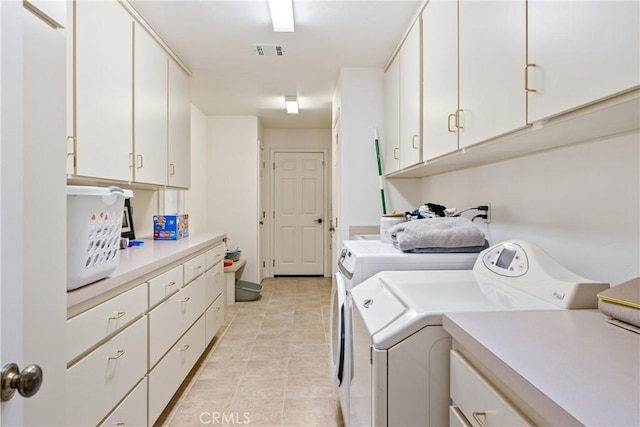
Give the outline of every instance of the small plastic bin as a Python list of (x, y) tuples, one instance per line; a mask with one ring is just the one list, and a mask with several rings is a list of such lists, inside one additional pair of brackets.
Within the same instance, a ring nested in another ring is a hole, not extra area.
[(235, 302), (241, 302), (254, 301), (260, 298), (262, 289), (263, 289), (262, 285), (256, 283), (240, 280), (236, 280), (235, 287)]
[(101, 279), (109, 275), (117, 268), (119, 257), (119, 251), (125, 198), (133, 197), (132, 191), (114, 187), (67, 186), (67, 290), (72, 290)]

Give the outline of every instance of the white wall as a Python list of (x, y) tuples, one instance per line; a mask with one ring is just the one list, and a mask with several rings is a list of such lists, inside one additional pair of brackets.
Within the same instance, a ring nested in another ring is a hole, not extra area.
[(493, 244), (513, 237), (536, 243), (563, 265), (576, 273), (591, 279), (603, 280), (615, 285), (640, 275), (640, 134), (634, 133), (488, 165), (424, 178), (422, 184), (423, 199), (457, 208), (489, 202), (492, 206), (492, 222), (488, 227), (488, 236)]
[(248, 260), (241, 274), (241, 279), (258, 282), (258, 216), (259, 204), (258, 177), (260, 125), (257, 116), (216, 116), (207, 118), (206, 188), (207, 212), (207, 227), (209, 231), (226, 232), (229, 239), (228, 247), (233, 248), (237, 246), (242, 250), (242, 256)]
[(309, 129), (305, 130), (299, 129), (265, 129), (263, 141), (265, 148), (331, 148), (331, 129)]
[(383, 70), (379, 68), (342, 68), (339, 89), (340, 126), (337, 153), (340, 157), (339, 161), (340, 191), (338, 204), (339, 208), (339, 222), (338, 232), (340, 241), (348, 239), (350, 226), (379, 225), (379, 219), (382, 214), (374, 139), (374, 128), (384, 128), (385, 119)]
[(189, 215), (189, 229), (190, 233), (204, 233), (209, 231), (214, 232), (221, 230), (207, 230), (207, 160), (207, 117), (193, 105), (191, 107), (191, 186), (189, 190), (185, 192), (185, 210)]

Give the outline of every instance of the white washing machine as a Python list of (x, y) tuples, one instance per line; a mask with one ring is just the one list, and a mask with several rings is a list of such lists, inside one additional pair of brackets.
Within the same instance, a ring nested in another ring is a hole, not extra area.
[(449, 352), (451, 348), (451, 338), (442, 327), (442, 313), (517, 310), (554, 310), (597, 307), (597, 293), (609, 287), (608, 284), (587, 280), (565, 269), (537, 247), (522, 241), (502, 242), (482, 252), (478, 258), (472, 271), (433, 271), (383, 272), (372, 277), (351, 290), (353, 305), (352, 331), (346, 330), (346, 338), (353, 346), (353, 368), (349, 401), (349, 426), (448, 426), (449, 386)]
[(343, 242), (343, 248), (338, 262), (339, 272), (334, 276), (332, 294), (330, 329), (331, 329), (330, 352), (330, 373), (333, 381), (337, 386), (339, 390), (340, 401), (345, 425), (349, 425), (348, 417), (349, 411), (349, 387), (352, 369), (351, 347), (347, 345), (347, 335), (350, 330), (351, 316), (351, 306), (349, 290), (375, 274), (384, 271), (429, 270), (470, 270), (473, 266), (479, 253), (406, 253), (395, 248), (389, 243), (382, 243), (378, 240), (351, 240)]

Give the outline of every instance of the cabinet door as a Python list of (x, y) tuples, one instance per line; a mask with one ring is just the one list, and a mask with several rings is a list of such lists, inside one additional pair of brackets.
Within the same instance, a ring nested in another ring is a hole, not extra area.
[(132, 150), (133, 123), (132, 80), (133, 19), (116, 0), (95, 2), (75, 2), (75, 86), (74, 106), (76, 147), (76, 175), (127, 181), (132, 180), (132, 171), (130, 167), (130, 154)]
[(134, 178), (136, 182), (163, 185), (167, 185), (167, 92), (168, 56), (159, 44), (141, 26), (135, 25), (134, 74), (134, 118), (135, 122), (134, 133), (135, 168)]
[(190, 184), (190, 114), (191, 110), (190, 101), (190, 78), (178, 65), (175, 61), (169, 59), (168, 80), (168, 169), (168, 185), (175, 187), (188, 188)]
[(385, 73), (384, 81), (385, 85), (386, 130), (384, 140), (382, 143), (384, 147), (382, 151), (384, 154), (384, 168), (383, 173), (387, 174), (399, 170), (399, 131), (400, 109), (399, 92), (400, 88), (399, 65), (399, 59), (396, 58)]
[(526, 58), (526, 4), (524, 0), (481, 1), (459, 0), (459, 108), (461, 109), (459, 121), (459, 147), (468, 146), (526, 126), (526, 97), (523, 85), (523, 69)]
[(399, 53), (400, 69), (400, 121), (400, 154), (399, 165), (401, 169), (418, 163), (421, 159), (420, 132), (421, 68), (420, 53), (421, 35), (420, 37), (421, 25), (419, 18), (414, 24), (403, 44)]
[(148, 375), (149, 387), (149, 398), (148, 419), (149, 425), (153, 425), (160, 415), (176, 391), (205, 349), (205, 337), (206, 323), (205, 316), (202, 316), (174, 345)]
[(458, 37), (457, 20), (458, 2), (446, 0), (431, 0), (422, 15), (423, 25), (423, 138), (422, 143), (424, 160), (429, 160), (458, 149), (458, 139), (455, 123), (455, 114), (458, 107), (458, 72), (458, 48), (457, 43)]
[(640, 85), (640, 19), (640, 3), (636, 1), (550, 1), (528, 0), (528, 63), (536, 65), (529, 68), (529, 86), (537, 92), (528, 92), (528, 122), (534, 122)]

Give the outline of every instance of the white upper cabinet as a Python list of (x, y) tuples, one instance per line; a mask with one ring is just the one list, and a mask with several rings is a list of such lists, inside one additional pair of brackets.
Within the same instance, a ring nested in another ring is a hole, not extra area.
[(528, 92), (528, 122), (534, 122), (636, 87), (640, 84), (640, 14), (638, 1), (550, 1), (528, 0), (528, 86), (532, 91)]
[(420, 131), (421, 119), (420, 115), (421, 95), (421, 21), (419, 18), (413, 25), (402, 46), (399, 53), (400, 96), (399, 100), (400, 104), (399, 129), (400, 138), (399, 143), (400, 152), (399, 167), (404, 168), (418, 163), (421, 159), (421, 146)]
[(523, 79), (523, 68), (526, 61), (526, 4), (523, 0), (481, 1), (459, 0), (459, 7), (459, 144), (460, 148), (490, 139), (526, 126), (526, 98)]
[(384, 149), (382, 154), (384, 162), (383, 169), (383, 173), (391, 173), (399, 170), (399, 125), (400, 115), (399, 86), (400, 82), (399, 77), (399, 61), (397, 57), (389, 67), (385, 73), (384, 81), (385, 85), (385, 101), (386, 131), (382, 145)]
[(457, 2), (448, 0), (431, 0), (422, 15), (423, 31), (423, 135), (422, 145), (424, 160), (430, 160), (458, 149), (458, 139), (456, 127), (456, 113), (458, 106), (458, 81), (457, 12), (458, 6)]
[(134, 71), (134, 137), (135, 171), (134, 178), (136, 182), (152, 184), (167, 185), (167, 101), (168, 55), (145, 29), (136, 24), (135, 28)]
[(190, 116), (191, 112), (190, 97), (190, 81), (188, 76), (175, 61), (169, 59), (168, 83), (168, 185), (175, 187), (188, 188), (190, 184), (190, 133), (191, 129)]
[(126, 181), (132, 180), (132, 170), (129, 163), (132, 150), (133, 113), (132, 101), (133, 19), (118, 2), (81, 2), (75, 2), (75, 81), (73, 133), (75, 140), (75, 175), (89, 177)]

